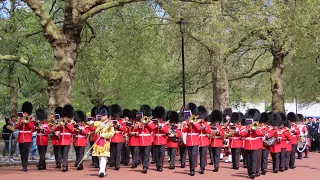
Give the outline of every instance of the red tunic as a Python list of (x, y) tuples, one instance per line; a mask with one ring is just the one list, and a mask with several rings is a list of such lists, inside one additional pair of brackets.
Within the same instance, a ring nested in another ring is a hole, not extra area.
[(89, 129), (89, 141), (94, 141), (95, 139), (95, 131), (96, 127), (93, 126), (95, 125), (90, 125), (88, 129)]
[(126, 124), (123, 119), (118, 119), (118, 124), (119, 122), (120, 127), (114, 127), (115, 133), (113, 137), (112, 137), (110, 141), (113, 143), (122, 143), (124, 141), (123, 134), (124, 132), (125, 134), (126, 128)]
[[(167, 142), (166, 147), (169, 148), (177, 148), (179, 143), (178, 141), (174, 141), (172, 137), (168, 137), (167, 140)], [(176, 132), (176, 139), (179, 139), (180, 138), (182, 133), (181, 134), (181, 129), (179, 128), (177, 128), (175, 132)]]
[(211, 137), (210, 142), (211, 140), (210, 145), (212, 147), (223, 147), (223, 143), (225, 132), (225, 131), (223, 126), (218, 126), (217, 129), (218, 130), (216, 134), (215, 133), (213, 137)]
[(41, 122), (39, 126), (42, 128), (37, 130), (36, 129), (37, 135), (36, 142), (37, 146), (46, 146), (48, 145), (48, 141), (50, 132), (50, 128), (49, 127), (48, 122), (44, 121), (42, 122)]
[(79, 122), (79, 127), (80, 131), (74, 131), (74, 143), (73, 141), (74, 146), (80, 146), (84, 147), (87, 146), (87, 136), (89, 133), (90, 129), (85, 124), (81, 123), (81, 125)]
[(300, 130), (297, 125), (298, 124), (292, 123), (291, 126), (291, 131), (295, 131), (290, 135), (292, 135), (291, 144), (295, 145), (298, 144), (298, 137), (300, 134)]
[(277, 153), (281, 152), (282, 147), (283, 148), (286, 148), (286, 141), (291, 139), (290, 131), (289, 130), (273, 129), (270, 131), (274, 131), (275, 135), (274, 137), (277, 139), (276, 144), (270, 147), (270, 152), (273, 153)]
[(32, 119), (31, 117), (28, 123), (24, 123), (22, 120), (20, 126), (19, 124), (15, 124), (14, 127), (15, 129), (19, 130), (18, 137), (18, 143), (32, 142), (32, 132), (34, 129), (34, 121), (33, 123)]
[(65, 125), (61, 125), (55, 129), (57, 130), (55, 131), (59, 131), (60, 132), (59, 137), (59, 145), (62, 146), (67, 145), (71, 145), (72, 143), (72, 134), (74, 131), (74, 124), (72, 123), (68, 123)]
[(154, 123), (152, 122), (150, 122), (146, 125), (140, 125), (139, 130), (138, 128), (139, 140), (139, 146), (151, 146), (152, 144), (151, 132), (156, 128)]
[[(201, 122), (203, 123), (199, 123), (200, 128), (199, 141), (199, 147), (204, 147), (209, 146), (210, 142), (209, 140), (209, 136), (211, 133), (211, 127), (209, 123), (207, 122)], [(202, 128), (205, 127), (204, 129)]]
[(246, 126), (246, 128), (239, 132), (239, 135), (243, 137), (244, 137), (244, 149), (247, 150), (259, 150), (257, 149), (261, 148), (260, 142), (261, 138), (263, 135), (260, 128), (257, 129), (253, 131), (248, 131), (250, 130), (250, 126)]
[[(229, 137), (229, 144), (230, 148), (242, 148), (243, 141), (240, 135), (235, 133), (234, 134), (232, 137)], [(242, 127), (243, 126), (237, 125), (236, 126), (236, 130), (241, 131)], [(231, 130), (230, 126), (229, 125), (227, 131), (229, 134)]]
[[(187, 126), (186, 124), (182, 129), (182, 132), (186, 132), (187, 133), (186, 140), (186, 146), (197, 146), (199, 145), (199, 141), (200, 125), (198, 123), (192, 124), (191, 124)], [(190, 120), (186, 120), (186, 123), (190, 122), (188, 121)]]
[(154, 129), (153, 133), (154, 137), (154, 145), (163, 145), (167, 144), (167, 136), (168, 130), (169, 132), (168, 126), (165, 121), (164, 123), (163, 121), (161, 122), (159, 122), (158, 126)]
[[(138, 127), (134, 126), (133, 126), (129, 128), (129, 132), (128, 133), (129, 139), (128, 146), (139, 146), (139, 134), (138, 136), (139, 131)], [(136, 120), (135, 122), (132, 124), (136, 124)]]

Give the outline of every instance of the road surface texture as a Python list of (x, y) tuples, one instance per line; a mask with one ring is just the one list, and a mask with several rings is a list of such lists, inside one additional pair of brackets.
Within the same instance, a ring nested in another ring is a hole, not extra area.
[[(97, 177), (98, 169), (95, 169), (89, 166), (90, 162), (85, 162), (84, 167), (86, 168), (81, 171), (76, 170), (72, 163), (69, 163), (69, 172), (63, 172), (54, 168), (54, 164), (47, 164), (47, 170), (38, 171), (35, 165), (30, 165), (28, 168), (28, 172), (21, 172), (21, 166), (5, 167), (0, 167), (0, 179), (5, 180), (23, 180), (27, 179), (34, 180), (68, 180), (74, 179), (78, 180), (97, 179), (129, 180), (182, 180), (193, 179), (210, 180), (214, 179), (225, 180), (240, 180), (247, 179), (247, 173), (246, 169), (241, 167), (239, 170), (232, 170), (231, 165), (221, 161), (219, 172), (212, 172), (213, 166), (209, 165), (206, 167), (205, 174), (202, 175), (197, 172), (195, 176), (189, 176), (189, 169), (187, 165), (183, 170), (177, 166), (175, 170), (169, 170), (167, 161), (162, 173), (155, 171), (155, 165), (152, 164), (147, 174), (141, 174), (141, 165), (136, 169), (132, 169), (123, 165), (119, 171), (115, 171), (111, 168), (107, 166), (107, 175), (103, 178)], [(310, 153), (310, 157), (308, 159), (296, 160), (296, 164), (297, 168), (293, 170), (291, 168), (287, 171), (276, 174), (271, 173), (271, 160), (269, 163), (268, 168), (268, 173), (255, 179), (264, 180), (318, 180), (320, 171), (320, 153)], [(199, 164), (196, 169), (199, 170)], [(178, 165), (178, 161), (175, 163)]]

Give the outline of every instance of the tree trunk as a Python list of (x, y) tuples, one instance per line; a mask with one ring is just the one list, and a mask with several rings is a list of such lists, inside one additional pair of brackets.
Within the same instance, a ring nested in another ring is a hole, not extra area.
[(10, 114), (11, 116), (15, 116), (17, 115), (18, 107), (18, 99), (19, 89), (19, 85), (18, 83), (14, 83), (12, 84), (11, 93), (10, 109)]
[(229, 108), (229, 88), (228, 75), (226, 67), (224, 63), (224, 60), (219, 56), (215, 56), (211, 55), (212, 63), (212, 70), (211, 75), (212, 73), (213, 87), (213, 109), (222, 110), (222, 112), (225, 108)]
[(80, 42), (80, 35), (75, 33), (71, 31), (66, 33), (64, 37), (60, 40), (55, 42), (52, 44), (54, 52), (54, 65), (52, 70), (50, 79), (48, 80), (49, 92), (49, 113), (52, 114), (57, 106), (63, 106), (67, 104), (71, 103), (71, 96), (72, 84), (74, 76), (76, 62), (77, 56), (77, 52), (78, 46)]
[(273, 60), (272, 68), (271, 73), (271, 79), (270, 77), (271, 82), (272, 102), (272, 110), (275, 112), (285, 112), (284, 99), (284, 90), (283, 79), (284, 63), (284, 59), (287, 53), (280, 52), (282, 48), (280, 48), (276, 46), (272, 48)]

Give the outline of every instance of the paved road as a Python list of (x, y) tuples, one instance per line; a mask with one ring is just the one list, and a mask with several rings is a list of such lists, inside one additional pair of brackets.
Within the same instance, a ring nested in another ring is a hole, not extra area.
[[(152, 164), (147, 174), (141, 174), (141, 166), (136, 169), (132, 169), (129, 167), (121, 167), (120, 171), (115, 171), (108, 167), (107, 176), (102, 179), (131, 180), (181, 180), (201, 178), (203, 180), (210, 180), (214, 179), (225, 180), (231, 179), (236, 180), (242, 180), (247, 178), (246, 169), (242, 168), (238, 170), (233, 170), (229, 167), (232, 165), (221, 162), (219, 172), (216, 173), (211, 171), (214, 166), (208, 165), (204, 175), (198, 174), (192, 177), (188, 175), (189, 171), (188, 167), (182, 169), (179, 167), (174, 170), (167, 169), (168, 165), (166, 162), (163, 173), (155, 171), (155, 166)], [(43, 171), (38, 171), (34, 165), (30, 166), (28, 172), (20, 172), (21, 166), (13, 167), (0, 167), (0, 179), (7, 180), (20, 180), (24, 179), (41, 180), (61, 180), (78, 179), (76, 180), (99, 179), (97, 176), (98, 170), (90, 167), (89, 166), (89, 162), (86, 162), (84, 171), (77, 171), (72, 165), (72, 163), (69, 164), (69, 172), (64, 173), (54, 168), (52, 164), (48, 165), (48, 169)], [(320, 153), (311, 153), (309, 159), (296, 160), (297, 169), (291, 170), (276, 174), (270, 173), (271, 163), (269, 163), (269, 172), (264, 176), (257, 177), (256, 179), (263, 180), (318, 180), (318, 176), (320, 172)], [(199, 169), (198, 165), (197, 169)]]

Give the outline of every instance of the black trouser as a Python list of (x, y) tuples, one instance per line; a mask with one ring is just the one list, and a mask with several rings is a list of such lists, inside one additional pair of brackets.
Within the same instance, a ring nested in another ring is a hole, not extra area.
[(70, 147), (70, 145), (64, 145), (60, 146), (60, 151), (62, 155), (62, 165), (63, 167), (68, 168), (68, 155)]
[(154, 145), (154, 152), (156, 167), (159, 168), (163, 167), (164, 158), (165, 154), (165, 149), (166, 145), (165, 144), (163, 145)]
[(143, 168), (149, 168), (149, 160), (151, 148), (151, 146), (141, 146), (139, 147), (140, 155), (142, 162)]
[(181, 162), (181, 164), (185, 164), (186, 162), (187, 148), (188, 147), (182, 146), (184, 147), (179, 147), (179, 151)]
[(167, 148), (168, 152), (168, 155), (170, 159), (170, 162), (169, 163), (171, 167), (175, 167), (175, 162), (176, 152), (177, 148)]
[[(9, 158), (13, 157), (13, 153), (14, 154), (16, 148), (14, 143), (14, 139), (11, 139), (11, 141), (7, 140), (5, 140), (5, 146), (3, 152), (3, 156), (6, 156), (6, 152), (7, 153), (9, 154)], [(11, 148), (9, 153), (9, 148), (11, 142)]]
[(257, 155), (256, 168), (256, 173), (260, 173), (261, 169), (262, 157), (262, 149), (258, 149), (256, 153), (257, 153), (256, 157)]
[(267, 149), (262, 149), (262, 159), (261, 163), (262, 161), (261, 166), (261, 170), (264, 171), (262, 170), (267, 170), (268, 164), (268, 160), (269, 150)]
[(46, 168), (45, 156), (47, 151), (47, 146), (37, 146), (38, 148), (38, 152), (40, 157), (38, 165), (39, 167)]
[(155, 156), (154, 145), (155, 147), (154, 143), (152, 143), (151, 150), (152, 162), (155, 162)]
[(123, 143), (112, 143), (112, 141), (110, 145), (111, 149), (111, 153), (110, 151), (111, 155), (110, 158), (111, 162), (115, 164), (115, 165), (117, 168), (120, 164), (121, 153), (123, 145)]
[(223, 148), (219, 147), (211, 147), (213, 156), (214, 167), (218, 168), (219, 166), (219, 165), (221, 150)]
[(23, 143), (19, 143), (19, 148), (22, 164), (22, 166), (27, 166), (28, 164), (28, 159), (29, 153), (31, 142), (27, 142)]
[(247, 166), (247, 155), (246, 150), (243, 149), (245, 148), (241, 148), (241, 153), (243, 157), (243, 166)]
[(53, 146), (54, 152), (56, 165), (61, 165), (61, 161), (62, 155), (61, 156), (60, 146), (59, 145), (55, 145)]
[(279, 168), (279, 164), (280, 158), (279, 160), (280, 154), (281, 153), (271, 153), (272, 159), (273, 168), (274, 172), (276, 169), (278, 172)]
[[(95, 166), (99, 166), (99, 160), (98, 156), (92, 156), (92, 165)], [(90, 141), (90, 147), (91, 147), (94, 145), (95, 141)], [(91, 151), (92, 154), (93, 149), (92, 147)]]
[(197, 156), (198, 152), (198, 146), (187, 146), (188, 156), (189, 154), (189, 160), (190, 172), (193, 171), (195, 171), (196, 161)]
[[(84, 156), (85, 150), (86, 147), (84, 146), (75, 146), (74, 149), (75, 147), (76, 155), (76, 164), (78, 167), (80, 162)], [(83, 166), (83, 162), (81, 162), (81, 166)]]
[(204, 146), (206, 147), (199, 147), (200, 164), (200, 168), (203, 169), (205, 169), (205, 167), (207, 164), (207, 154), (208, 146)]
[(295, 157), (297, 150), (297, 144), (292, 144), (292, 151), (290, 155), (290, 159), (289, 166), (290, 168), (294, 168), (295, 164), (296, 155)]
[(247, 154), (247, 168), (248, 174), (249, 176), (256, 173), (257, 167), (256, 168), (257, 163), (256, 165), (257, 159), (257, 150), (246, 150)]
[(128, 145), (126, 144), (125, 143), (122, 149), (121, 160), (124, 164), (128, 164), (130, 161), (130, 149)]
[(213, 162), (214, 160), (213, 147), (210, 146), (208, 147), (209, 151), (210, 162)]
[(132, 158), (132, 163), (137, 164), (137, 163), (139, 159), (138, 158), (139, 154), (138, 156), (139, 148), (139, 146), (129, 146), (131, 152)]
[(280, 169), (284, 169), (285, 163), (286, 148), (281, 148), (280, 157)]
[(315, 140), (314, 147), (315, 151), (320, 151), (320, 133), (317, 133), (315, 136)]
[[(288, 169), (289, 165), (289, 161), (291, 163), (290, 159), (291, 155), (292, 152), (290, 151), (291, 152), (287, 151), (286, 150), (285, 157), (285, 167), (287, 167)], [(291, 167), (291, 166), (290, 165), (290, 167)]]
[(239, 167), (240, 156), (241, 148), (231, 148), (232, 158), (232, 162), (233, 168), (235, 168)]

